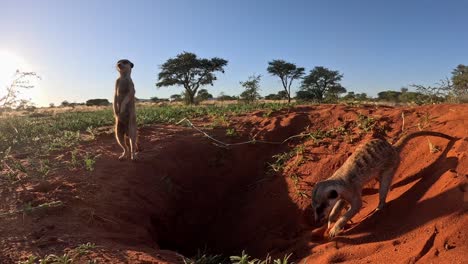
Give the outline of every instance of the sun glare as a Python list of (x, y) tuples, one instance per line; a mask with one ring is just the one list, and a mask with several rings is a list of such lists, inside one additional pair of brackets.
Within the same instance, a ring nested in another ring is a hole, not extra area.
[(26, 66), (25, 62), (22, 58), (17, 55), (13, 53), (8, 51), (0, 50), (0, 85), (4, 86), (9, 84), (14, 75), (16, 71), (16, 70), (20, 70)]
[[(6, 50), (0, 50), (0, 95), (2, 94), (6, 86), (10, 85), (14, 77), (17, 70), (24, 71), (34, 71), (29, 63), (24, 59), (20, 56), (13, 52)], [(21, 98), (26, 99), (32, 99), (34, 102), (36, 98), (37, 99), (39, 91), (37, 80), (31, 78), (31, 82), (35, 87), (34, 89), (26, 90), (22, 91)]]

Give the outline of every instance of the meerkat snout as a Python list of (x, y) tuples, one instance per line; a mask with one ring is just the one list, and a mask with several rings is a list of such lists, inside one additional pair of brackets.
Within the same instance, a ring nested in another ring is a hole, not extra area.
[[(331, 210), (338, 200), (338, 192), (334, 189), (323, 188), (320, 184), (314, 188), (314, 193), (320, 192), (326, 195), (316, 195), (315, 200), (312, 204), (312, 206), (314, 213), (315, 222), (319, 224), (324, 224), (329, 216)], [(319, 190), (320, 189), (329, 189), (327, 190)]]

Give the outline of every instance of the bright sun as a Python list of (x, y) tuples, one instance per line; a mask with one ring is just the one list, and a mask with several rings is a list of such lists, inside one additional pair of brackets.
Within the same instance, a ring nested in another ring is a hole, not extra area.
[(27, 66), (27, 64), (22, 58), (17, 55), (13, 53), (8, 51), (0, 50), (0, 87), (3, 87), (7, 85), (11, 82), (13, 76), (18, 69), (22, 69)]
[[(0, 97), (5, 91), (5, 87), (11, 84), (17, 70), (24, 71), (33, 71), (32, 66), (25, 60), (20, 56), (13, 52), (5, 50), (0, 50)], [(35, 87), (33, 89), (23, 90), (20, 95), (20, 98), (25, 99), (30, 99), (36, 103), (40, 96), (40, 94), (37, 80), (33, 79), (31, 81)]]

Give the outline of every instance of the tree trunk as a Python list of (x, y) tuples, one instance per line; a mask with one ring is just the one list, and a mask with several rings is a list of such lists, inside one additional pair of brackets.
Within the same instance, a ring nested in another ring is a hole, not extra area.
[(184, 98), (184, 101), (190, 105), (196, 104), (195, 103), (194, 99), (195, 97), (195, 92), (193, 92), (190, 88), (186, 88), (185, 97), (189, 97), (188, 98)]
[(194, 105), (195, 104), (194, 97), (195, 97), (194, 94), (190, 93), (188, 93), (189, 97), (189, 103), (190, 105)]

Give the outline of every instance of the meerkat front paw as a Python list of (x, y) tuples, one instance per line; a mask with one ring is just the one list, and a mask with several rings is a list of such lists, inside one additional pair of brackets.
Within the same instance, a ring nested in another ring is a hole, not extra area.
[(329, 232), (329, 236), (331, 239), (335, 237), (340, 234), (343, 230), (343, 229), (339, 227), (336, 224)]
[(134, 153), (133, 155), (132, 153), (131, 159), (132, 161), (136, 161), (139, 160), (138, 153)]
[(126, 156), (126, 152), (123, 152), (119, 157), (118, 159), (121, 161), (125, 159), (127, 155)]

